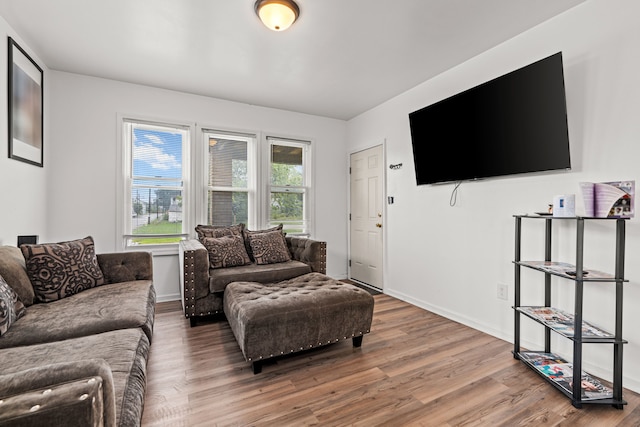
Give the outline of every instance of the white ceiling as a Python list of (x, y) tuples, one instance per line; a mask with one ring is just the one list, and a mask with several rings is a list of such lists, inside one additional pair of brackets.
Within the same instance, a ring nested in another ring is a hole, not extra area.
[(1, 0), (0, 14), (50, 69), (95, 76), (263, 106), (347, 120), (492, 47), (584, 1), (573, 0), (296, 0), (302, 10), (298, 21), (286, 32), (272, 32), (262, 25), (254, 12), (254, 0)]

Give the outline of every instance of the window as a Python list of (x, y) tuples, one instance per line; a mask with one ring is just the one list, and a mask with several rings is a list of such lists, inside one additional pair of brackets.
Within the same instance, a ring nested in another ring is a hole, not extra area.
[(184, 188), (189, 176), (188, 153), (191, 127), (124, 119), (122, 123), (123, 135), (124, 219), (122, 228), (125, 247), (174, 244), (186, 237), (188, 207), (187, 192)]
[(267, 137), (269, 153), (268, 220), (269, 227), (282, 223), (284, 227), (284, 231), (289, 234), (306, 236), (310, 236), (310, 211), (311, 191), (310, 142)]
[(196, 223), (223, 226), (241, 223), (254, 230), (283, 224), (285, 232), (291, 235), (308, 236), (312, 235), (313, 192), (311, 166), (311, 142), (273, 137), (259, 138), (254, 134), (205, 129), (201, 128), (202, 143), (193, 146), (193, 156), (191, 148), (196, 125), (153, 121), (120, 116), (122, 141), (119, 145), (119, 187), (121, 191), (117, 208), (121, 214), (116, 222), (123, 249), (140, 247), (158, 254), (177, 253), (177, 242), (189, 237)]
[(256, 188), (257, 165), (256, 158), (256, 139), (255, 135), (238, 134), (204, 130), (204, 141), (207, 148), (206, 178), (207, 182), (206, 207), (205, 211), (207, 224), (221, 226), (243, 223), (249, 226), (256, 224), (257, 211)]

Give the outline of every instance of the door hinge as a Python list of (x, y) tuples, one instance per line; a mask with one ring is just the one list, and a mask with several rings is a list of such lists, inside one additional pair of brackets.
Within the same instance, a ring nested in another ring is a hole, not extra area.
[(351, 260), (349, 258), (348, 264), (350, 268), (351, 265)]
[(351, 213), (349, 213), (349, 220), (351, 220)]
[(349, 174), (351, 174), (352, 169), (353, 168), (349, 167)]

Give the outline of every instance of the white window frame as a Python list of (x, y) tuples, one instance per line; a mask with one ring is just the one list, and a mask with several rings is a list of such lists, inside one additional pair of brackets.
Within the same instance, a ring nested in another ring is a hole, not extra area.
[[(313, 153), (314, 143), (310, 140), (299, 138), (281, 137), (270, 134), (265, 136), (264, 140), (263, 161), (263, 169), (264, 191), (261, 215), (263, 227), (268, 227), (271, 223), (270, 212), (271, 191), (290, 191), (302, 193), (304, 198), (303, 224), (304, 228), (302, 233), (289, 233), (287, 234), (303, 237), (310, 237), (314, 235), (314, 217), (315, 207)], [(301, 147), (303, 151), (303, 160), (302, 158), (304, 172), (303, 179), (303, 185), (298, 187), (283, 186), (275, 186), (271, 185), (271, 149), (272, 145), (277, 145)]]
[(132, 149), (133, 139), (130, 134), (131, 123), (152, 127), (175, 129), (186, 132), (182, 147), (182, 195), (183, 199), (182, 210), (182, 233), (171, 234), (184, 238), (188, 238), (189, 230), (193, 228), (193, 202), (191, 154), (195, 132), (195, 124), (171, 120), (148, 118), (135, 115), (118, 114), (117, 121), (117, 127), (119, 137), (117, 151), (117, 168), (116, 237), (120, 250), (141, 250), (150, 252), (154, 255), (173, 255), (178, 253), (178, 243), (135, 245), (127, 244), (131, 236), (131, 219), (132, 205), (131, 201), (132, 187)]
[[(196, 193), (200, 196), (196, 198), (197, 224), (207, 224), (208, 220), (207, 209), (208, 191), (247, 192), (248, 216), (246, 226), (250, 229), (254, 228), (259, 222), (259, 207), (261, 203), (261, 198), (257, 189), (259, 172), (258, 149), (259, 134), (250, 132), (233, 131), (209, 127), (200, 127), (198, 132), (201, 137), (198, 146), (197, 157), (203, 160), (197, 164), (197, 188)], [(210, 137), (243, 141), (247, 142), (247, 188), (219, 186), (209, 186), (209, 141)]]

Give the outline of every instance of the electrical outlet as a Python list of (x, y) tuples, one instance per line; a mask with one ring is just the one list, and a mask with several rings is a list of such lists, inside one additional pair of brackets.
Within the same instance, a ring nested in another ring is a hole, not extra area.
[(508, 300), (508, 286), (504, 284), (498, 284), (497, 287), (497, 298), (500, 299), (504, 300)]

